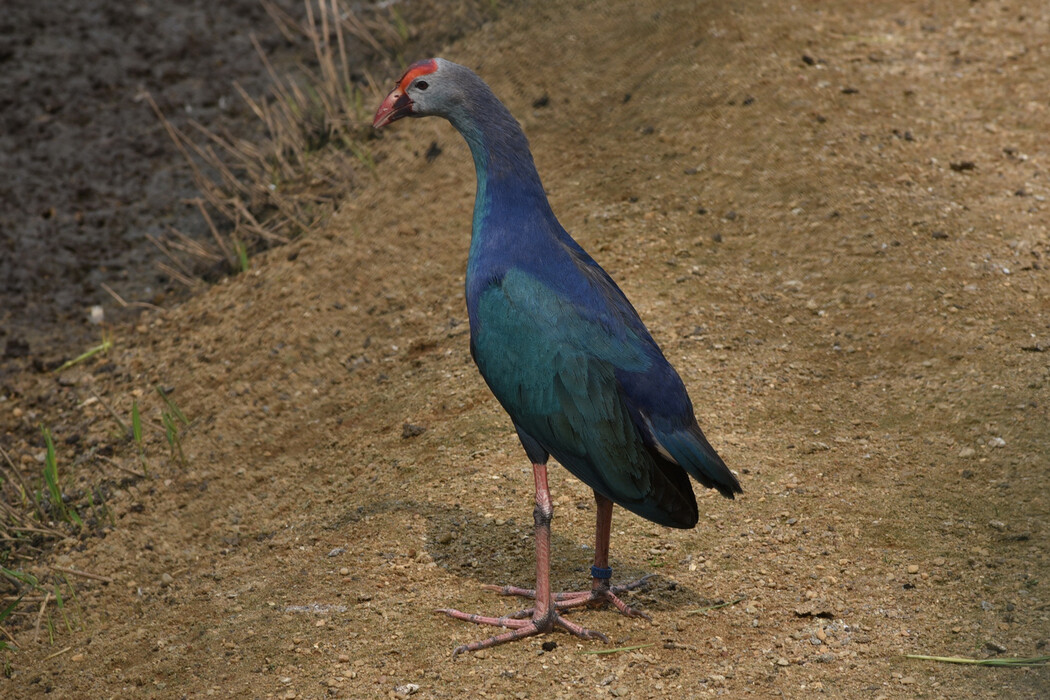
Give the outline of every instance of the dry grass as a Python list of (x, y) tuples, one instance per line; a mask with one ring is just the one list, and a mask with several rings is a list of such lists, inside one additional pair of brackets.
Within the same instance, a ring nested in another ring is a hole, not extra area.
[(370, 61), (401, 61), (398, 51), (409, 35), (396, 10), (375, 10), (371, 17), (358, 16), (343, 0), (306, 0), (304, 22), (298, 23), (270, 1), (260, 0), (287, 40), (310, 43), (314, 55), (310, 66), (299, 62), (289, 71), (278, 71), (253, 36), (252, 41), (272, 81), (268, 96), (255, 98), (237, 84), (233, 86), (262, 126), (263, 137), (241, 138), (191, 122), (191, 134), (178, 128), (167, 119), (151, 96), (146, 98), (189, 166), (200, 196), (188, 202), (198, 207), (211, 237), (200, 241), (172, 228), (161, 238), (150, 238), (166, 259), (157, 266), (171, 278), (191, 288), (201, 285), (200, 269), (218, 269), (227, 274), (247, 269), (249, 252), (286, 242), (321, 223), (363, 176), (375, 169), (367, 144), (371, 134), (365, 104), (373, 102), (378, 91), (367, 67), (353, 66), (351, 56)]
[[(171, 122), (150, 95), (145, 97), (189, 167), (199, 196), (188, 201), (199, 210), (209, 236), (196, 238), (169, 226), (165, 234), (148, 238), (165, 257), (157, 267), (170, 278), (192, 289), (203, 285), (208, 270), (229, 274), (248, 269), (250, 252), (287, 242), (322, 222), (360, 179), (375, 169), (365, 141), (372, 135), (365, 106), (377, 91), (368, 70), (352, 62), (403, 62), (397, 52), (407, 38), (406, 26), (394, 10), (377, 10), (368, 18), (355, 14), (343, 0), (306, 0), (304, 23), (297, 22), (268, 0), (259, 0), (287, 40), (312, 47), (312, 61), (278, 71), (253, 36), (252, 42), (272, 81), (268, 95), (255, 98), (237, 84), (233, 86), (262, 126), (261, 133), (245, 139), (192, 122), (187, 132)], [(80, 623), (67, 605), (77, 594), (66, 575), (108, 581), (90, 572), (51, 567), (42, 579), (27, 571), (55, 541), (84, 534), (76, 509), (105, 521), (106, 509), (90, 498), (66, 509), (53, 451), (41, 485), (27, 483), (19, 467), (0, 445), (0, 652), (15, 641), (5, 627), (11, 623), (32, 626), (38, 639), (44, 631), (52, 644), (63, 626), (70, 629)], [(163, 413), (165, 434), (173, 456), (185, 467), (178, 427), (189, 423), (161, 391), (170, 413)], [(101, 455), (95, 456), (137, 479), (148, 477)], [(117, 414), (110, 411), (124, 433), (129, 432)], [(106, 288), (123, 307), (130, 304)], [(140, 436), (135, 443), (141, 455), (143, 448)]]

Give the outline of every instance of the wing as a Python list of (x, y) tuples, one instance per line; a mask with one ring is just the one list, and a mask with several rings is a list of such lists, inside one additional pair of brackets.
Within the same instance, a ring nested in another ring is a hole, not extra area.
[(686, 474), (652, 444), (623, 393), (618, 373), (645, 374), (654, 362), (645, 339), (630, 325), (591, 309), (583, 309), (532, 275), (513, 268), (478, 296), (471, 350), (485, 380), (518, 427), (591, 488), (624, 507), (655, 522), (676, 527), (692, 527), (697, 521), (696, 503)]
[(693, 407), (681, 378), (663, 355), (628, 299), (604, 270), (566, 233), (564, 242), (587, 287), (605, 303), (590, 302), (592, 307), (599, 307), (616, 318), (617, 324), (631, 329), (633, 337), (627, 340), (648, 356), (649, 361), (644, 369), (622, 366), (616, 372), (622, 395), (629, 409), (632, 419), (644, 436), (648, 446), (658, 451), (662, 456), (684, 469), (706, 487), (717, 489), (723, 496), (731, 498), (742, 490), (736, 476), (731, 472), (703, 434), (696, 420)]

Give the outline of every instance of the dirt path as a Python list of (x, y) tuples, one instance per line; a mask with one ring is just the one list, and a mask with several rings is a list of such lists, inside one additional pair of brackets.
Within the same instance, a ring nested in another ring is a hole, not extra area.
[[(449, 660), (451, 650), (480, 631), (431, 614), (437, 606), (505, 613), (515, 604), (480, 590), (483, 583), (529, 583), (532, 573), (530, 484), (527, 463), (505, 417), (469, 362), (462, 292), (474, 178), (466, 147), (448, 125), (432, 120), (399, 124), (382, 140), (377, 180), (343, 208), (330, 228), (268, 254), (252, 272), (222, 283), (176, 310), (124, 329), (106, 363), (75, 370), (62, 379), (22, 377), (22, 397), (51, 393), (53, 427), (89, 424), (79, 445), (62, 447), (63, 457), (106, 441), (113, 425), (101, 405), (77, 405), (89, 387), (123, 415), (135, 396), (155, 421), (161, 409), (150, 385), (165, 385), (194, 423), (184, 442), (187, 468), (163, 459), (158, 435), (150, 479), (126, 482), (110, 494), (115, 524), (103, 538), (67, 542), (36, 573), (60, 565), (111, 577), (112, 584), (78, 580), (82, 630), (35, 638), (31, 622), (18, 632), (13, 677), (0, 681), (4, 697), (382, 697), (413, 692), (418, 697), (867, 697), (1041, 697), (1050, 683), (1046, 670), (959, 667), (907, 660), (903, 654), (1030, 656), (1049, 653), (1047, 515), (1050, 302), (1047, 161), (1050, 11), (1040, 3), (896, 3), (748, 4), (732, 9), (675, 0), (638, 10), (635, 3), (524, 3), (447, 48), (445, 57), (475, 66), (524, 124), (553, 205), (566, 227), (618, 280), (688, 384), (706, 434), (740, 475), (746, 494), (733, 503), (701, 492), (702, 525), (692, 532), (670, 531), (616, 510), (612, 559), (618, 578), (657, 573), (653, 587), (629, 600), (654, 616), (652, 624), (594, 610), (574, 617), (633, 651), (593, 656), (602, 646), (558, 635)], [(583, 485), (554, 469), (554, 585), (574, 588), (586, 580), (594, 507)], [(19, 422), (45, 419), (24, 405)], [(134, 468), (132, 451), (113, 458)]]

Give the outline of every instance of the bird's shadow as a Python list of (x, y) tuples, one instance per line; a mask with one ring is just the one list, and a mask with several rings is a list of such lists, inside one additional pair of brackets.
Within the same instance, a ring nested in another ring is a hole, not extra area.
[[(393, 499), (360, 506), (346, 513), (329, 527), (338, 530), (365, 517), (392, 511), (410, 511), (421, 515), (427, 523), (425, 551), (436, 565), (457, 576), (471, 579), (480, 584), (513, 585), (532, 589), (535, 579), (535, 556), (531, 510), (526, 518), (498, 518), (476, 512), (461, 506)], [(678, 582), (671, 576), (651, 570), (647, 563), (628, 554), (612, 554), (611, 563), (614, 570), (613, 586), (649, 576), (647, 585), (622, 596), (628, 604), (646, 612), (679, 610), (723, 603), (721, 599), (713, 600)], [(593, 548), (559, 534), (553, 529), (551, 541), (551, 583), (553, 590), (584, 590), (591, 586), (590, 567), (593, 561)]]

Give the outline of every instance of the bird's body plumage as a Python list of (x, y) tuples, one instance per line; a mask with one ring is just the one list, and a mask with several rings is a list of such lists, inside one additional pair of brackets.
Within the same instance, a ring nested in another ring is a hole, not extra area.
[(466, 295), (471, 331), (471, 351), (484, 378), (517, 427), (592, 489), (625, 508), (662, 525), (683, 528), (695, 526), (698, 516), (695, 498), (684, 471), (731, 496), (737, 482), (697, 429), (692, 406), (681, 379), (665, 358), (627, 298), (605, 272), (561, 226), (550, 207), (520, 126), (477, 76), (472, 94), (480, 95), (452, 122), (466, 137), (476, 164), (478, 180), (466, 282)]
[[(549, 454), (594, 490), (599, 504), (598, 547), (608, 550), (608, 522), (602, 534), (603, 498), (654, 522), (684, 529), (697, 524), (698, 511), (689, 476), (729, 497), (740, 490), (739, 483), (701, 433), (684, 385), (621, 290), (559, 223), (550, 206), (535, 167), (526, 137), (514, 118), (479, 77), (468, 69), (438, 58), (414, 64), (380, 108), (374, 124), (381, 126), (400, 117), (433, 114), (447, 118), (468, 142), (476, 167), (477, 186), (466, 278), (471, 353), (485, 381), (513, 421), (526, 452), (536, 467), (545, 465)], [(537, 475), (537, 514), (546, 491), (546, 472)], [(541, 611), (540, 583), (536, 584), (537, 611)], [(481, 647), (508, 640), (501, 637), (481, 643)], [(623, 606), (614, 595), (604, 598)], [(538, 564), (538, 579), (545, 573)]]

